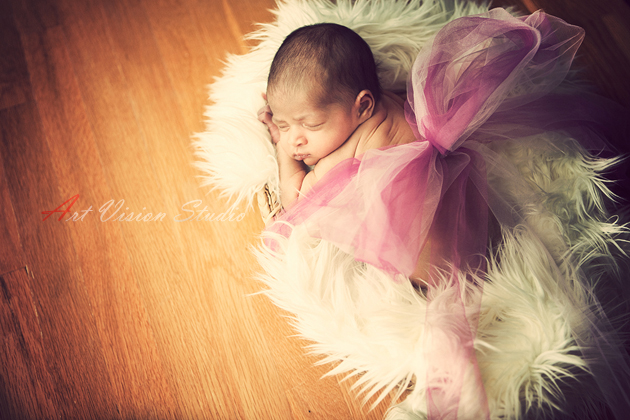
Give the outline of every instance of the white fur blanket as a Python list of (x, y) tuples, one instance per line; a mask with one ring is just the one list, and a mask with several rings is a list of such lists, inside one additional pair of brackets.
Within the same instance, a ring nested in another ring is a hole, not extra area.
[[(525, 223), (503, 233), (503, 241), (496, 248), (487, 274), (475, 346), (492, 418), (590, 418), (599, 396), (575, 337), (575, 327), (592, 316), (591, 285), (616, 277), (616, 256), (625, 244), (618, 238), (625, 230), (607, 216), (604, 204), (608, 191), (599, 174), (615, 162), (592, 158), (570, 139), (541, 136), (495, 146), (495, 152), (514, 164), (526, 181), (525, 190), (521, 184), (516, 197), (508, 180), (488, 180), (524, 209)], [(301, 335), (313, 343), (309, 350), (323, 357), (321, 363), (334, 363), (331, 374), (343, 373), (359, 376), (357, 383), (366, 399), (379, 394), (378, 401), (392, 394), (394, 401), (405, 391), (406, 399), (388, 412), (389, 419), (426, 419), (423, 343), (432, 332), (425, 329), (426, 297), (407, 282), (393, 282), (389, 276), (366, 264), (359, 263), (329, 243), (309, 237), (298, 225), (289, 238), (277, 238), (282, 247), (276, 253), (262, 246), (256, 252), (264, 272), (259, 275), (274, 303), (294, 315), (294, 326)], [(230, 56), (224, 74), (212, 84), (205, 131), (194, 138), (198, 167), (204, 174), (204, 184), (220, 189), (234, 205), (251, 204), (257, 192), (266, 184), (278, 192), (278, 173), (275, 152), (266, 129), (256, 118), (256, 111), (264, 105), (261, 93), (265, 91), (267, 75), (273, 56), (285, 36), (300, 26), (326, 21), (346, 25), (362, 36), (373, 49), (383, 89), (404, 90), (408, 71), (421, 47), (443, 25), (454, 18), (486, 11), (487, 6), (448, 0), (370, 1), (292, 1), (278, 3), (277, 20), (249, 36), (261, 43), (245, 56)], [(473, 418), (479, 402), (467, 399), (464, 391), (460, 407), (461, 418)], [(573, 281), (579, 268), (588, 277), (586, 282)], [(430, 304), (440, 305), (440, 294)]]

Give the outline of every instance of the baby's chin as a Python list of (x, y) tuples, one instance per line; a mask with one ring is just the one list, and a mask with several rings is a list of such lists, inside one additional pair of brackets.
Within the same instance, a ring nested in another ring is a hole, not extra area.
[(294, 153), (293, 156), (292, 156), (294, 160), (302, 162), (308, 166), (313, 166), (317, 164), (320, 160), (321, 158), (308, 153)]
[(309, 156), (304, 159), (303, 160), (304, 163), (309, 166), (313, 166), (317, 164), (318, 163), (320, 159), (315, 157)]

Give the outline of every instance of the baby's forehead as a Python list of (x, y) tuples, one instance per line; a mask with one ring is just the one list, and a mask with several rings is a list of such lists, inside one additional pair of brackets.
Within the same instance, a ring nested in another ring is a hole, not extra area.
[(314, 80), (297, 83), (285, 83), (276, 85), (268, 88), (267, 95), (269, 104), (273, 109), (274, 105), (281, 106), (298, 103), (319, 110), (333, 111), (333, 108), (347, 108), (349, 105), (338, 100), (339, 95), (329, 91), (322, 86), (322, 84)]
[(320, 95), (316, 94), (308, 89), (284, 89), (272, 89), (267, 91), (267, 96), (268, 102), (272, 109), (275, 107), (295, 106), (299, 104), (300, 107), (306, 107), (316, 109), (320, 108)]
[(277, 95), (268, 97), (273, 119), (276, 123), (283, 122), (301, 122), (318, 120), (320, 122), (336, 115), (347, 113), (347, 110), (343, 107), (333, 103), (321, 104), (319, 101), (293, 95)]
[(313, 101), (317, 101), (321, 96), (326, 94), (324, 87), (321, 82), (318, 81), (311, 77), (305, 78), (290, 78), (288, 77), (280, 82), (268, 87), (267, 95), (282, 97), (291, 97), (296, 96), (301, 97), (305, 97)]

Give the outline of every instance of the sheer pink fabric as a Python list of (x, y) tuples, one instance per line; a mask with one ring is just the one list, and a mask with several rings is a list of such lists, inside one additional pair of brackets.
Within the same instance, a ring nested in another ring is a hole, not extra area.
[[(515, 18), (502, 9), (494, 9), (485, 14), (457, 19), (445, 26), (419, 54), (410, 73), (405, 111), (407, 120), (416, 134), (417, 141), (400, 146), (369, 150), (364, 155), (339, 163), (303, 198), (268, 229), (289, 236), (292, 225), (305, 224), (310, 235), (330, 241), (360, 260), (392, 274), (409, 276), (413, 272), (422, 249), (431, 238), (427, 323), (426, 357), (429, 368), (426, 379), (428, 415), (432, 419), (489, 418), (486, 398), (473, 347), (483, 285), (475, 281), (475, 274), (483, 275), (488, 241), (488, 219), (490, 210), (503, 226), (514, 226), (520, 217), (488, 187), (483, 143), (535, 134), (546, 130), (575, 129), (577, 125), (594, 124), (592, 107), (587, 102), (553, 92), (565, 77), (584, 35), (583, 30), (554, 17), (538, 12), (523, 18)], [(598, 136), (590, 136), (591, 130), (581, 130), (585, 142), (599, 147)], [(460, 403), (464, 391), (467, 401), (476, 401), (475, 407), (463, 409)], [(566, 113), (558, 114), (558, 105), (574, 104)], [(435, 300), (446, 288), (449, 301)]]

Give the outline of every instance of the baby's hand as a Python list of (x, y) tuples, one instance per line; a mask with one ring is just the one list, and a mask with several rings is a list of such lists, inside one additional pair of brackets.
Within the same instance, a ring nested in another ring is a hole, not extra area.
[(274, 144), (277, 144), (280, 139), (280, 133), (278, 128), (272, 121), (272, 117), (273, 115), (269, 106), (270, 105), (266, 105), (260, 109), (257, 113), (259, 121), (265, 124), (270, 132), (271, 138)]

